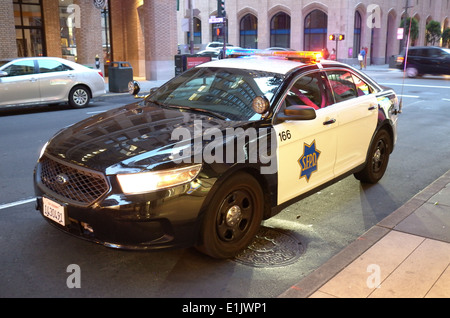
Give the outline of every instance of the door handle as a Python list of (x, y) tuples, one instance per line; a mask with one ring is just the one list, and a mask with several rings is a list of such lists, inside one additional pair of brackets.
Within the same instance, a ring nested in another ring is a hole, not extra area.
[(33, 83), (37, 81), (37, 78), (32, 78), (31, 77), (30, 82), (34, 82)]
[(323, 125), (330, 125), (335, 123), (336, 121), (337, 120), (333, 118), (333, 119), (328, 120), (323, 123)]
[(371, 111), (376, 109), (378, 105), (376, 104), (371, 104), (369, 108), (367, 109), (370, 111)]

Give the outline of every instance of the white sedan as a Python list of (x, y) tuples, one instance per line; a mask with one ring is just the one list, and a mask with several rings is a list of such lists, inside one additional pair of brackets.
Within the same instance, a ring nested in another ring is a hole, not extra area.
[(28, 105), (49, 104), (68, 102), (71, 107), (76, 108), (81, 108), (87, 106), (92, 98), (98, 97), (106, 93), (105, 88), (105, 83), (102, 74), (97, 70), (91, 69), (82, 65), (61, 58), (39, 57), (34, 57), (30, 58), (21, 58), (10, 60), (0, 60), (0, 107), (24, 106)]

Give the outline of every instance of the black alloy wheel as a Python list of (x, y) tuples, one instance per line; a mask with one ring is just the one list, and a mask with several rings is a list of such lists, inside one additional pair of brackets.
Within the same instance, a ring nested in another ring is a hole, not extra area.
[(392, 143), (391, 138), (388, 132), (383, 129), (378, 132), (375, 137), (371, 146), (365, 166), (363, 170), (357, 173), (355, 173), (355, 177), (362, 182), (367, 183), (374, 184), (378, 182), (384, 175), (386, 171), (388, 165), (389, 159), (392, 149)]
[(247, 173), (240, 172), (227, 179), (213, 195), (204, 217), (201, 233), (201, 243), (197, 248), (202, 252), (214, 258), (222, 259), (234, 257), (251, 243), (260, 227), (263, 216), (264, 202), (263, 193), (259, 184), (252, 176)]

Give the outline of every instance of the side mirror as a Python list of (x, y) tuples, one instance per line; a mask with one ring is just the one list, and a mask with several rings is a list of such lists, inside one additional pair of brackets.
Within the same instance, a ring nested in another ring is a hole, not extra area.
[(316, 113), (315, 109), (309, 106), (299, 105), (295, 105), (287, 107), (286, 107), (283, 113), (278, 113), (276, 117), (279, 122), (282, 122), (290, 120), (312, 120), (316, 118)]
[(140, 86), (138, 82), (136, 81), (130, 81), (128, 84), (128, 90), (130, 94), (136, 96), (140, 91)]
[(7, 72), (1, 71), (0, 72), (0, 77), (5, 77), (9, 75)]

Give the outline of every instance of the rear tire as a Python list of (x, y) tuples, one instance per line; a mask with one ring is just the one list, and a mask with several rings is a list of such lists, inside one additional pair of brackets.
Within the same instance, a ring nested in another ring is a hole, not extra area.
[(87, 106), (89, 104), (90, 100), (90, 94), (88, 90), (88, 89), (83, 86), (76, 86), (70, 91), (69, 96), (69, 105), (73, 108), (83, 108)]
[(251, 243), (260, 227), (263, 218), (264, 202), (264, 198), (263, 193), (259, 184), (252, 176), (247, 173), (240, 172), (227, 179), (213, 195), (207, 208), (202, 225), (200, 236), (201, 242), (196, 248), (203, 253), (215, 258), (220, 259), (232, 258), (245, 248)]
[(366, 162), (365, 166), (363, 170), (353, 175), (362, 182), (367, 183), (374, 184), (378, 182), (384, 175), (388, 165), (390, 155), (392, 151), (392, 143), (391, 138), (389, 134), (386, 130), (380, 130), (376, 135), (371, 145)]
[(418, 70), (414, 67), (409, 67), (406, 69), (406, 73), (409, 78), (413, 78), (418, 76), (419, 75)]

